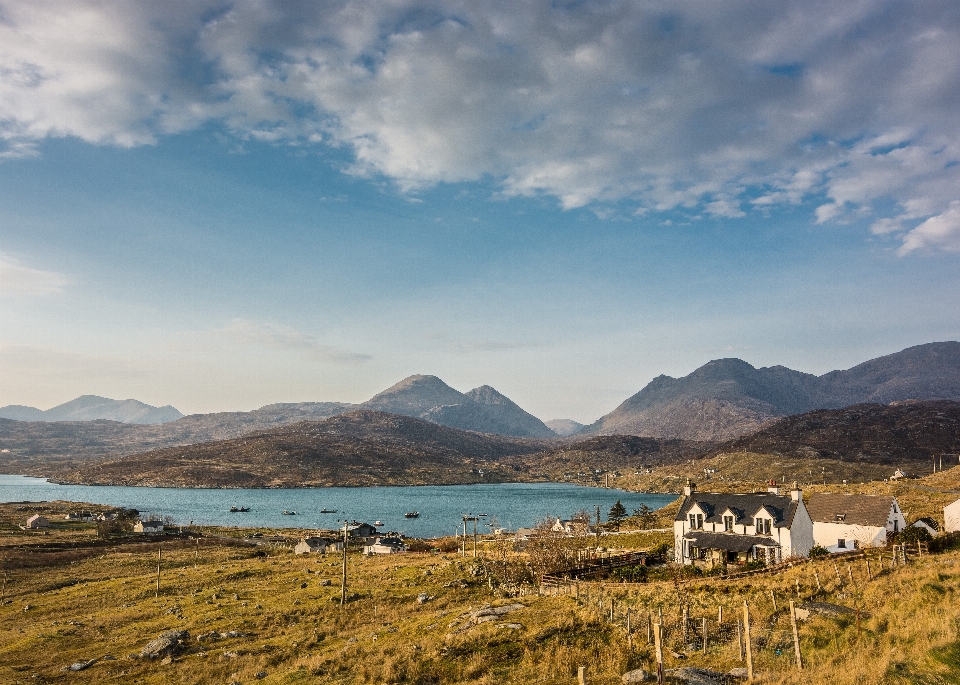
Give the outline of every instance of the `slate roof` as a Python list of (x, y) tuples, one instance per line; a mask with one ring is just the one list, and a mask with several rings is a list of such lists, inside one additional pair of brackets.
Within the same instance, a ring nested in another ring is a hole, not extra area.
[(838, 523), (879, 527), (885, 527), (895, 499), (892, 495), (878, 496), (855, 494), (813, 493), (805, 504), (811, 519), (816, 523)]
[(684, 535), (684, 539), (689, 540), (692, 545), (704, 549), (713, 549), (736, 552), (746, 552), (755, 546), (780, 547), (778, 543), (768, 537), (762, 536), (741, 535), (733, 533), (717, 533), (698, 530), (694, 530)]
[(754, 525), (753, 515), (763, 506), (771, 513), (776, 528), (790, 528), (797, 510), (797, 503), (788, 495), (776, 495), (767, 492), (761, 493), (739, 494), (699, 492), (695, 491), (685, 498), (675, 518), (676, 521), (687, 521), (689, 511), (696, 503), (706, 512), (705, 523), (722, 523), (722, 516), (728, 508), (736, 515), (735, 525)]

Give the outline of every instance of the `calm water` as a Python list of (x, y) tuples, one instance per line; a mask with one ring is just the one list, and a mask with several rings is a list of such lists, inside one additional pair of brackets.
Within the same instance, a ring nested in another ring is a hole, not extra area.
[[(63, 500), (94, 503), (136, 509), (142, 513), (169, 516), (178, 523), (185, 524), (283, 528), (336, 528), (338, 518), (371, 522), (382, 520), (384, 530), (396, 530), (413, 537), (434, 537), (453, 534), (463, 514), (488, 514), (487, 519), (481, 519), (477, 532), (486, 532), (482, 525), (495, 516), (500, 525), (512, 530), (519, 526), (532, 526), (541, 518), (558, 516), (568, 518), (581, 508), (594, 513), (598, 505), (604, 520), (611, 506), (619, 499), (629, 512), (643, 504), (656, 509), (674, 500), (675, 496), (631, 492), (552, 483), (532, 483), (432, 486), (301, 489), (197, 489), (62, 485), (50, 483), (43, 479), (0, 474), (0, 502)], [(228, 513), (233, 505), (251, 508), (250, 513)], [(419, 519), (406, 519), (403, 514), (409, 511), (420, 511)], [(337, 514), (319, 514), (321, 508), (336, 509)], [(298, 511), (296, 516), (282, 515), (284, 509)]]

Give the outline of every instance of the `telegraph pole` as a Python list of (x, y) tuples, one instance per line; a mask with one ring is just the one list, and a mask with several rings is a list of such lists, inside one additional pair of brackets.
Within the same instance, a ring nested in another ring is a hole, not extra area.
[(347, 522), (345, 518), (344, 522), (343, 535), (342, 571), (341, 596), (341, 600), (340, 602), (341, 606), (345, 604), (346, 600), (347, 570)]

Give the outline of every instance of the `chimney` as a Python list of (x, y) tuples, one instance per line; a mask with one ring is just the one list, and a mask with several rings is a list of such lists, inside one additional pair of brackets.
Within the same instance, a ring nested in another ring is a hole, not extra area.
[(779, 487), (774, 479), (771, 479), (768, 484), (767, 493), (780, 496), (780, 491)]
[(790, 492), (792, 500), (798, 502), (802, 501), (802, 492), (797, 482), (795, 481), (792, 488)]
[(685, 485), (684, 490), (684, 496), (688, 497), (692, 496), (693, 492), (695, 492), (695, 484), (688, 478)]

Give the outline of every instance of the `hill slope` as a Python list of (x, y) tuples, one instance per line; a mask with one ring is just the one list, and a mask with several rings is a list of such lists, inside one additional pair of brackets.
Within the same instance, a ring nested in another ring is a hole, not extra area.
[(114, 400), (93, 395), (85, 395), (47, 410), (41, 410), (21, 405), (10, 405), (0, 408), (0, 418), (24, 421), (42, 421), (46, 422), (108, 420), (132, 424), (160, 424), (170, 422), (182, 418), (183, 414), (170, 405), (155, 407), (133, 399), (123, 400)]
[(90, 464), (58, 477), (62, 482), (134, 485), (205, 487), (304, 487), (313, 486), (493, 482), (518, 479), (518, 472), (523, 469), (521, 456), (542, 450), (547, 442), (479, 434), (441, 426), (417, 418), (371, 411), (354, 411), (319, 422), (304, 422), (226, 440), (163, 449), (129, 456), (113, 461)]
[(585, 434), (628, 434), (699, 440), (724, 440), (755, 431), (774, 418), (820, 409), (838, 408), (858, 403), (932, 399), (960, 400), (960, 342), (942, 342), (917, 346), (866, 362), (847, 370), (830, 372), (820, 377), (777, 366), (758, 369), (739, 359), (714, 360), (681, 379), (661, 375), (614, 410), (583, 430)]
[(362, 404), (362, 408), (416, 417), (449, 427), (510, 436), (544, 438), (557, 436), (542, 421), (527, 412), (490, 386), (482, 386), (466, 393), (461, 393), (447, 385), (439, 377), (428, 375), (414, 375), (403, 380)]

